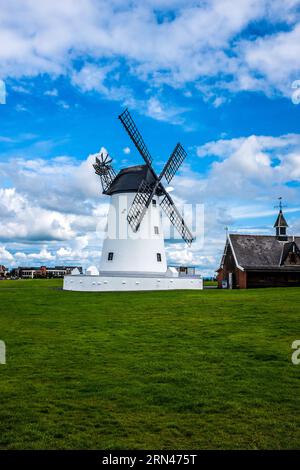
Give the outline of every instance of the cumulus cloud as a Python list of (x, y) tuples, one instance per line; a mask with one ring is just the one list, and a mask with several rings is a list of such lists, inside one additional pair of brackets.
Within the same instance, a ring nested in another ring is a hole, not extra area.
[[(48, 250), (46, 246), (44, 246), (40, 251), (39, 253), (31, 253), (27, 255), (27, 258), (30, 260), (49, 261), (51, 261), (55, 259), (55, 256), (49, 251)], [(16, 257), (18, 257), (18, 253), (17, 252)], [(19, 253), (19, 256), (23, 254)]]
[(105, 200), (100, 199), (100, 184), (93, 171), (92, 164), (96, 155), (91, 155), (84, 161), (80, 162), (68, 157), (57, 157), (47, 161), (39, 159), (35, 160), (13, 159), (0, 163), (0, 185), (9, 181), (13, 188), (0, 187), (0, 215), (2, 223), (0, 235), (0, 260), (11, 265), (37, 263), (66, 263), (72, 261), (80, 264), (85, 262), (90, 263), (93, 259), (99, 260), (102, 242), (97, 231), (104, 229), (108, 207)]
[(289, 134), (278, 137), (254, 135), (247, 137), (209, 142), (197, 148), (197, 155), (202, 158), (208, 156), (215, 157), (219, 160), (213, 161), (209, 177), (209, 185), (206, 191), (211, 192), (214, 188), (228, 195), (249, 198), (265, 194), (269, 191), (271, 195), (278, 191), (296, 197), (296, 192), (285, 184), (295, 181), (299, 181), (300, 175), (300, 134)]
[(167, 250), (168, 260), (170, 264), (179, 265), (191, 265), (195, 264), (196, 260), (191, 250), (189, 250), (185, 247), (186, 248), (182, 248), (181, 244), (176, 245), (168, 248)]
[[(0, 237), (0, 262), (9, 265), (39, 263), (96, 265), (100, 260), (102, 240), (108, 208), (108, 200), (100, 196), (101, 190), (99, 180), (94, 173), (92, 166), (96, 155), (89, 155), (83, 162), (66, 156), (55, 157), (49, 160), (12, 158), (0, 163), (0, 215), (2, 223)], [(204, 244), (199, 231), (196, 241), (188, 251), (182, 243), (167, 243), (169, 264), (184, 264), (200, 266), (204, 274), (211, 274), (218, 264), (224, 244), (226, 224), (234, 231), (244, 230), (247, 219), (262, 219), (276, 213), (273, 203), (280, 194), (296, 207), (289, 208), (291, 230), (297, 227), (298, 203), (297, 187), (287, 183), (300, 183), (300, 134), (287, 134), (280, 136), (250, 136), (209, 142), (197, 148), (198, 160), (208, 157), (212, 159), (207, 173), (202, 175), (195, 172), (186, 164), (174, 180), (175, 191), (171, 196), (179, 206), (185, 203), (204, 204)], [(258, 226), (257, 231), (264, 233), (272, 233), (272, 224)], [(254, 224), (248, 223), (249, 231)], [(106, 149), (102, 147), (101, 152), (107, 153)], [(185, 217), (189, 223), (189, 214)], [(8, 183), (13, 187), (6, 187)]]
[(222, 139), (209, 142), (197, 148), (197, 154), (199, 157), (216, 156), (223, 159), (229, 157), (240, 148), (247, 141), (257, 142), (258, 145), (265, 150), (273, 152), (278, 149), (283, 149), (287, 150), (291, 148), (298, 149), (300, 146), (300, 134), (287, 134), (279, 137), (267, 136), (253, 136), (228, 139)]
[[(69, 77), (74, 85), (85, 91), (97, 90), (109, 99), (131, 100), (135, 98), (124, 83), (123, 77), (131, 76), (149, 83), (154, 87), (165, 85), (183, 89), (189, 83), (207, 86), (218, 94), (227, 89), (232, 92), (243, 90), (261, 90), (268, 94), (279, 92), (288, 94), (290, 81), (298, 74), (300, 57), (298, 1), (262, 0), (212, 0), (208, 2), (170, 0), (162, 2), (153, 0), (126, 2), (119, 0), (112, 1), (74, 0), (45, 0), (41, 3), (33, 0), (13, 0), (2, 3), (0, 22), (0, 77), (23, 78), (46, 74), (56, 77), (62, 74)], [(156, 101), (159, 97), (155, 96), (144, 106), (144, 110), (157, 119), (166, 118), (165, 112)], [(225, 101), (223, 96), (214, 96), (213, 105), (218, 107)], [(248, 33), (255, 24), (256, 35)], [(264, 19), (264, 28), (260, 28), (260, 24)]]
[(57, 211), (49, 211), (33, 204), (28, 197), (24, 196), (17, 192), (15, 188), (4, 189), (0, 188), (0, 210), (3, 222), (0, 235), (0, 240), (19, 240), (59, 240), (68, 239), (75, 235), (71, 227), (72, 216), (66, 216)]
[(1, 262), (10, 262), (14, 260), (13, 256), (5, 247), (0, 245), (0, 258)]
[(199, 159), (209, 158), (209, 167), (205, 174), (197, 173), (185, 166), (181, 174), (175, 177), (174, 185), (176, 189), (176, 200), (187, 201), (195, 204), (204, 203), (204, 244), (199, 236), (186, 255), (184, 247), (180, 245), (172, 245), (168, 247), (168, 253), (173, 263), (179, 262), (200, 266), (204, 274), (211, 274), (220, 261), (225, 240), (226, 226), (232, 232), (274, 234), (273, 226), (276, 216), (277, 210), (274, 206), (279, 196), (283, 196), (289, 207), (285, 209), (288, 219), (291, 233), (299, 233), (299, 227), (300, 141), (300, 134), (288, 134), (277, 137), (271, 136), (258, 136), (254, 135), (232, 139), (222, 139), (206, 143), (196, 149)]
[[(95, 155), (89, 155), (86, 160), (80, 161), (67, 157), (62, 156), (53, 158), (48, 160), (38, 159), (25, 159), (17, 157), (6, 161), (0, 162), (0, 181), (8, 180), (11, 186), (15, 188), (24, 195), (30, 198), (31, 204), (38, 205), (46, 209), (55, 211), (59, 208), (61, 212), (81, 213), (83, 215), (89, 212), (92, 200), (99, 197), (100, 192), (99, 179), (95, 174), (92, 165), (95, 160)], [(80, 204), (76, 204), (75, 201), (80, 201)]]
[[(243, 53), (245, 64), (249, 72), (260, 74), (263, 78), (262, 82), (268, 83), (271, 89), (280, 91), (286, 95), (291, 95), (291, 85), (294, 80), (299, 78), (299, 67), (300, 63), (299, 56), (300, 32), (300, 23), (290, 30), (292, 31), (279, 32), (278, 34), (269, 36), (264, 38), (258, 38), (255, 42), (246, 41), (240, 44)], [(252, 89), (251, 85), (243, 89)]]

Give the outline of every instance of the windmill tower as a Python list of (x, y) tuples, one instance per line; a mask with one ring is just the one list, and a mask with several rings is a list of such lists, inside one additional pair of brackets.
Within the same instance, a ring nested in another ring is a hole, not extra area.
[[(144, 164), (122, 169), (117, 175), (112, 166), (112, 160), (109, 156), (102, 153), (97, 156), (94, 165), (95, 172), (100, 177), (103, 194), (110, 196), (110, 205), (108, 214), (106, 234), (103, 243), (99, 276), (80, 276), (65, 278), (64, 288), (72, 290), (143, 290), (180, 288), (185, 289), (202, 289), (202, 280), (199, 276), (182, 278), (175, 269), (168, 269), (167, 264), (161, 218), (162, 209), (185, 242), (190, 246), (193, 240), (193, 236), (162, 182), (164, 177), (169, 184), (187, 155), (180, 143), (176, 145), (160, 174), (156, 174), (152, 164), (152, 158), (142, 137), (127, 108), (119, 117), (120, 120), (136, 148), (144, 160)], [(77, 289), (79, 281), (83, 289)]]

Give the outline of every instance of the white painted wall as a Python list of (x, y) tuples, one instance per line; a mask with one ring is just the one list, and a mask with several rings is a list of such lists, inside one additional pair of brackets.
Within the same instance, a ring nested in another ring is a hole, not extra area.
[[(128, 213), (135, 195), (135, 193), (122, 193), (112, 195), (108, 216), (107, 231), (103, 244), (102, 254), (100, 266), (100, 272), (126, 272), (163, 273), (167, 272), (167, 265), (164, 244), (163, 232), (161, 222), (161, 211), (157, 197), (153, 198), (156, 200), (156, 207), (151, 204), (148, 209), (137, 233), (133, 232), (127, 220)], [(113, 260), (108, 261), (108, 253), (113, 253)], [(161, 262), (157, 262), (157, 253), (161, 253)], [(154, 226), (158, 227), (159, 234), (155, 234)]]
[(71, 291), (101, 292), (112, 291), (136, 291), (175, 290), (179, 289), (196, 290), (203, 290), (203, 280), (199, 277), (195, 277), (177, 278), (153, 276), (151, 277), (142, 277), (110, 276), (82, 276), (65, 276), (63, 289)]

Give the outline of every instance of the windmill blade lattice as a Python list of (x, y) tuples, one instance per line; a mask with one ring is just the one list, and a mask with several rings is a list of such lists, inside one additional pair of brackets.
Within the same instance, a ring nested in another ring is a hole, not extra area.
[(160, 180), (164, 175), (166, 179), (167, 180), (169, 184), (170, 183), (179, 168), (188, 154), (186, 152), (180, 143), (178, 143), (175, 148), (167, 162), (160, 176)]
[(168, 193), (166, 193), (160, 204), (165, 213), (173, 225), (177, 230), (182, 237), (185, 242), (190, 246), (193, 241), (193, 236), (192, 234), (186, 225), (183, 218), (174, 204), (173, 201)]
[(119, 118), (134, 144), (144, 160), (150, 168), (152, 163), (152, 158), (142, 137), (129, 112), (127, 108), (119, 117)]
[(133, 202), (128, 213), (127, 219), (133, 231), (137, 232), (142, 221), (146, 211), (152, 199), (153, 187), (143, 180), (140, 185), (137, 193), (134, 198)]
[(168, 160), (163, 170), (158, 177), (152, 167), (152, 158), (142, 137), (127, 108), (119, 117), (126, 131), (144, 160), (154, 179), (154, 183), (150, 186), (144, 179), (139, 187), (128, 214), (127, 219), (134, 232), (138, 230), (152, 199), (157, 193), (158, 189), (160, 195), (163, 194), (163, 198), (160, 204), (162, 208), (174, 226), (188, 245), (192, 243), (193, 239), (193, 235), (186, 225), (183, 219), (170, 196), (160, 182), (164, 175), (169, 183), (174, 176), (187, 155), (180, 143), (178, 143)]

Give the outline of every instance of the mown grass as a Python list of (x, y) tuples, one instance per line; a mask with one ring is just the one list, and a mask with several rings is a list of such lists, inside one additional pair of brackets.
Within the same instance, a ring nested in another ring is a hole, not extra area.
[(291, 343), (300, 337), (300, 288), (239, 291), (224, 291), (220, 290), (134, 293), (73, 293), (60, 290), (61, 281), (0, 281), (0, 338), (7, 344), (7, 365), (0, 365), (0, 449), (281, 449), (300, 448), (300, 368), (291, 364)]
[(218, 282), (217, 281), (209, 280), (204, 280), (203, 283), (204, 286), (215, 287), (219, 286), (218, 285)]

